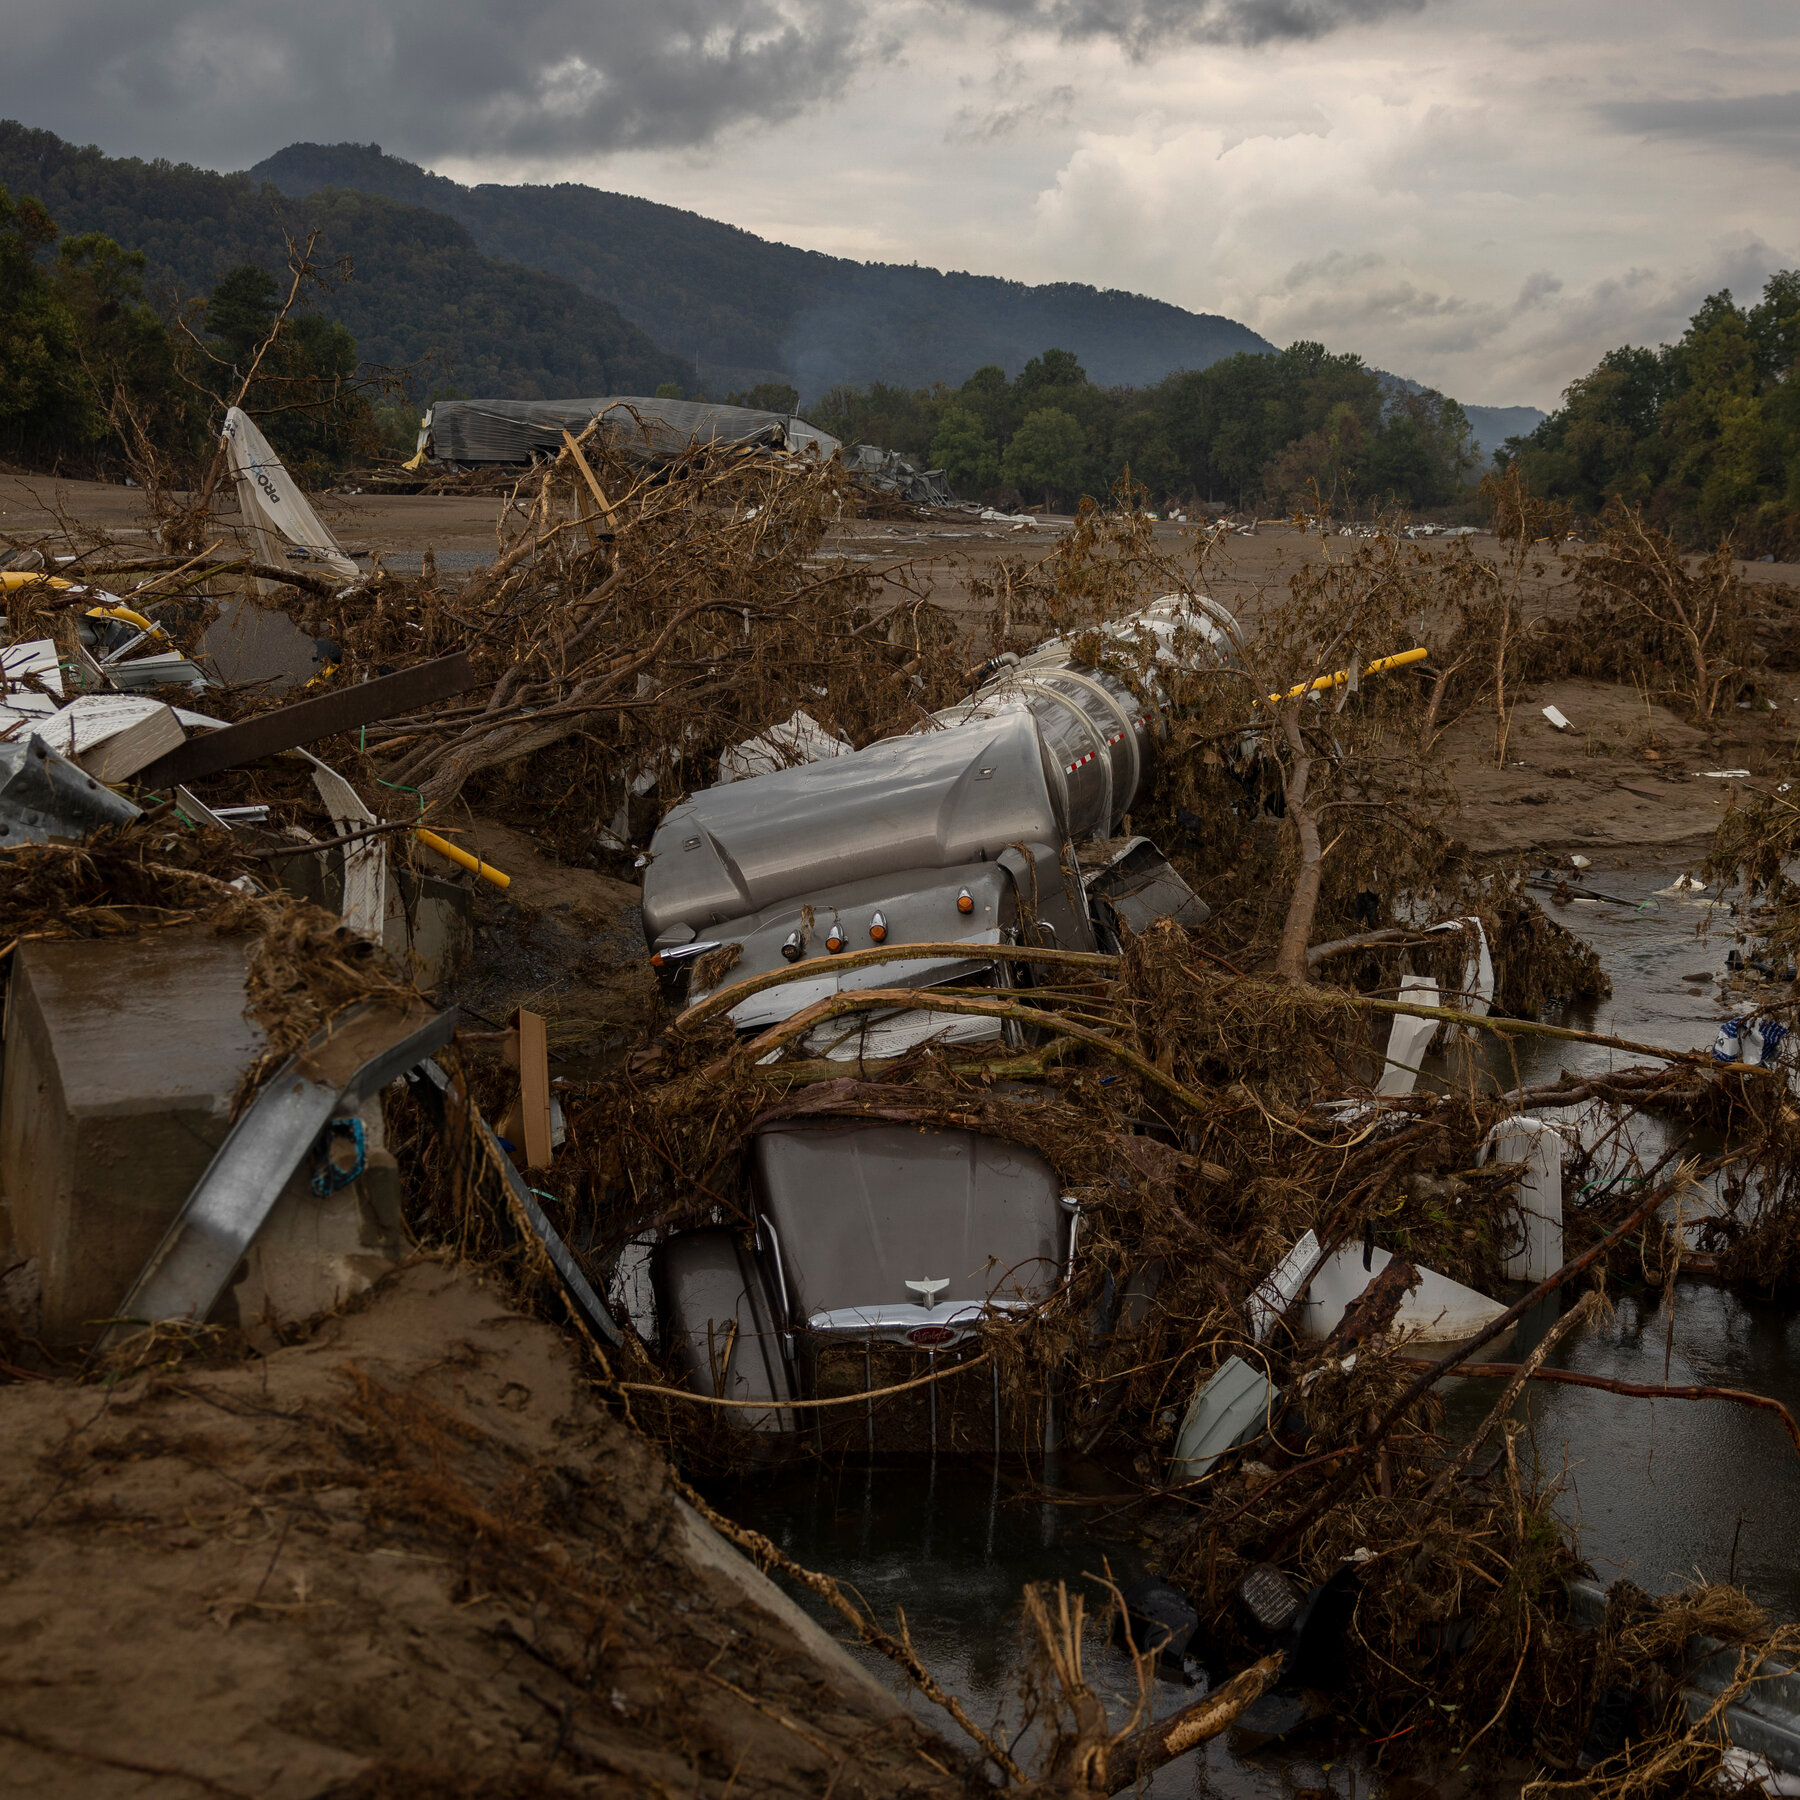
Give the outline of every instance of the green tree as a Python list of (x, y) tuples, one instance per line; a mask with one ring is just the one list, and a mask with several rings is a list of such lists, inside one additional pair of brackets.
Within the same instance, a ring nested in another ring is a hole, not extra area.
[(951, 487), (960, 494), (980, 495), (993, 487), (999, 475), (1000, 459), (998, 445), (975, 413), (954, 403), (941, 412), (929, 452), (931, 465), (942, 468)]
[(975, 371), (955, 392), (953, 403), (978, 418), (988, 435), (999, 444), (1009, 438), (1019, 419), (1014, 390), (1003, 368), (998, 365), (987, 365)]
[(1518, 464), (1531, 484), (1596, 515), (1613, 502), (1642, 507), (1647, 522), (1692, 547), (1733, 533), (1741, 550), (1752, 554), (1764, 546), (1792, 555), (1800, 546), (1800, 270), (1773, 274), (1757, 304), (1744, 309), (1725, 291), (1706, 298), (1678, 342), (1655, 351), (1630, 347), (1614, 350), (1564, 392), (1564, 406), (1527, 437), (1508, 442), (1502, 457)]
[(1046, 406), (1026, 414), (1002, 458), (1002, 473), (1007, 481), (1026, 493), (1041, 493), (1047, 502), (1072, 500), (1080, 484), (1086, 456), (1086, 440), (1079, 420), (1065, 410)]
[(95, 232), (65, 239), (49, 272), (54, 290), (74, 322), (78, 356), (91, 404), (108, 420), (118, 448), (135, 461), (148, 450), (179, 467), (205, 454), (209, 432), (204, 402), (184, 376), (181, 355), (164, 321), (145, 299), (143, 287), (144, 257)]
[(280, 289), (271, 272), (255, 265), (242, 265), (231, 270), (216, 283), (204, 307), (204, 324), (216, 354), (240, 379), (249, 369), (254, 356), (274, 325), (280, 302)]
[[(258, 421), (276, 450), (301, 480), (322, 480), (354, 459), (378, 453), (384, 432), (360, 377), (357, 342), (345, 324), (314, 311), (292, 310), (282, 317), (283, 287), (267, 269), (245, 264), (223, 275), (206, 300), (203, 314), (211, 360), (206, 385), (219, 406), (237, 402)], [(243, 384), (255, 369), (247, 391)]]
[(84, 449), (101, 436), (104, 428), (82, 379), (75, 322), (39, 260), (39, 252), (57, 239), (57, 228), (44, 207), (28, 196), (16, 202), (0, 187), (0, 442), (20, 460), (39, 461)]

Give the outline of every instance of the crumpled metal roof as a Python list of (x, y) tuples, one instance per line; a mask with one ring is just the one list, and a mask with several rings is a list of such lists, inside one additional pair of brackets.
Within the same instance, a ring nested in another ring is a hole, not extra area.
[(795, 415), (711, 403), (636, 396), (607, 396), (544, 401), (446, 400), (435, 403), (426, 420), (427, 452), (434, 462), (458, 464), (523, 464), (561, 450), (563, 431), (578, 435), (598, 416), (627, 452), (652, 462), (675, 461), (695, 444), (758, 445), (796, 450), (814, 449), (824, 459), (839, 448), (838, 440)]

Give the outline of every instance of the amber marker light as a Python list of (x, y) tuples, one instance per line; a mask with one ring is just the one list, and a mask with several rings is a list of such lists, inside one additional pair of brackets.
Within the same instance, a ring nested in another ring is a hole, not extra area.
[(869, 929), (869, 936), (876, 943), (884, 942), (887, 935), (887, 925), (883, 914), (878, 911), (872, 917)]
[(957, 908), (960, 914), (967, 915), (972, 914), (974, 907), (974, 900), (968, 889), (964, 888), (959, 891), (956, 902)]
[(842, 927), (839, 923), (834, 922), (829, 931), (826, 940), (826, 946), (829, 952), (837, 953), (843, 950), (846, 942)]

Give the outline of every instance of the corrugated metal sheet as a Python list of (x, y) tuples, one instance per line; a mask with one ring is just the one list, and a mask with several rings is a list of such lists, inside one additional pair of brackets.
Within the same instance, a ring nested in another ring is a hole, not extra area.
[(839, 447), (837, 440), (796, 416), (710, 403), (631, 396), (609, 396), (548, 401), (450, 400), (437, 402), (427, 417), (427, 451), (434, 462), (458, 464), (520, 464), (560, 451), (564, 430), (578, 436), (597, 416), (625, 450), (654, 463), (675, 460), (695, 444), (761, 444), (777, 448), (810, 449), (827, 458)]

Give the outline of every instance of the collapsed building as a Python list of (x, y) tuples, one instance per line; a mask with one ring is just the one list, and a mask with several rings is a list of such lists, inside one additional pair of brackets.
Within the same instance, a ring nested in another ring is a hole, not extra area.
[(450, 471), (495, 466), (523, 466), (562, 454), (567, 438), (585, 433), (597, 423), (627, 456), (664, 467), (687, 460), (700, 449), (785, 450), (827, 459), (840, 454), (847, 470), (866, 488), (918, 505), (954, 505), (958, 503), (941, 470), (921, 470), (899, 453), (868, 444), (846, 445), (798, 415), (716, 403), (637, 396), (610, 396), (584, 399), (521, 401), (475, 399), (436, 401), (423, 417), (412, 470), (430, 464)]
[(415, 462), (427, 461), (458, 469), (494, 464), (523, 465), (562, 454), (567, 435), (580, 436), (597, 423), (631, 457), (655, 463), (674, 462), (709, 448), (789, 449), (828, 458), (841, 447), (838, 440), (795, 415), (707, 402), (637, 396), (608, 396), (588, 399), (517, 401), (477, 399), (437, 401), (422, 418)]

